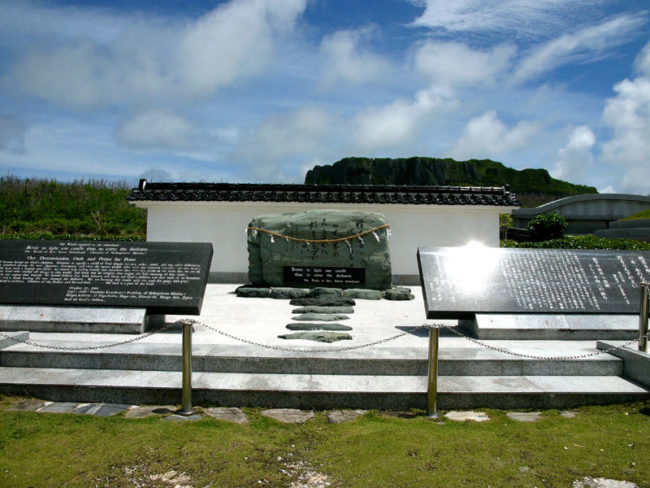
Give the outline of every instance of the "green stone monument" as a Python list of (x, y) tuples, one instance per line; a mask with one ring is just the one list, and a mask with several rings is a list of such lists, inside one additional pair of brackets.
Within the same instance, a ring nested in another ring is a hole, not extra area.
[(388, 244), (389, 227), (383, 214), (354, 210), (313, 210), (300, 213), (274, 214), (262, 215), (252, 220), (247, 230), (247, 239), (249, 259), (249, 279), (253, 285), (279, 287), (285, 286), (306, 288), (321, 287), (387, 290), (392, 287), (391, 265)]

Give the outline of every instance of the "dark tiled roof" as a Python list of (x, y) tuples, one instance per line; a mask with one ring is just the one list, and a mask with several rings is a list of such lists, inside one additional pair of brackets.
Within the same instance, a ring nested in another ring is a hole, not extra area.
[(196, 183), (150, 183), (145, 180), (141, 180), (138, 188), (133, 188), (127, 199), (132, 202), (159, 201), (220, 201), (237, 202), (241, 201), (268, 202), (342, 203), (452, 205), (515, 206), (521, 205), (515, 194), (510, 192), (507, 187), (432, 186), (345, 185), (262, 184)]

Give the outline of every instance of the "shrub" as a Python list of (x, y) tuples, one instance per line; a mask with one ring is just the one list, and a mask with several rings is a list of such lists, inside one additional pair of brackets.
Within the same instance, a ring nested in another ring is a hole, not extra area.
[(566, 218), (556, 213), (550, 213), (548, 214), (541, 214), (534, 217), (528, 224), (528, 229), (531, 233), (531, 238), (536, 241), (543, 241), (562, 238), (568, 226)]

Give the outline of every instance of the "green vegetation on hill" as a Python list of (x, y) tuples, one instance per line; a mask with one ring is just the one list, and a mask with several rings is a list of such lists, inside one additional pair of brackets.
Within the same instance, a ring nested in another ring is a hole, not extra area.
[(457, 161), (450, 159), (419, 157), (393, 159), (387, 158), (365, 158), (352, 157), (343, 159), (331, 165), (317, 166), (307, 172), (305, 184), (353, 184), (376, 185), (407, 185), (411, 186), (426, 185), (510, 186), (510, 190), (518, 195), (523, 206), (535, 206), (545, 202), (576, 194), (597, 193), (594, 187), (573, 184), (552, 178), (546, 169), (531, 169), (517, 170), (491, 160), (479, 160)]
[(125, 183), (110, 183), (103, 181), (77, 181), (70, 183), (63, 183), (52, 180), (36, 179), (21, 179), (11, 176), (0, 178), (0, 238), (66, 238), (93, 237), (131, 239), (142, 239), (146, 231), (146, 212), (142, 209), (130, 206), (126, 200), (129, 190)]
[(620, 220), (633, 220), (650, 219), (650, 209), (647, 209), (626, 217)]

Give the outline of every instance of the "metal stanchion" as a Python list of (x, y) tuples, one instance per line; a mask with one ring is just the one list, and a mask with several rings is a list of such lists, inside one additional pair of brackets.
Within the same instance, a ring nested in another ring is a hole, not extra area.
[(639, 335), (639, 345), (638, 347), (639, 351), (647, 353), (648, 351), (648, 324), (649, 302), (649, 283), (641, 282), (641, 297), (640, 312)]
[(437, 412), (437, 390), (438, 368), (439, 329), (438, 327), (433, 326), (429, 328), (429, 347), (428, 370), (427, 408), (427, 416), (436, 420), (439, 416)]
[(192, 407), (192, 402), (191, 398), (192, 390), (192, 383), (191, 379), (192, 373), (192, 367), (191, 363), (192, 359), (192, 324), (188, 322), (183, 322), (182, 355), (182, 409), (178, 412), (182, 415), (191, 415), (195, 413), (195, 411)]

